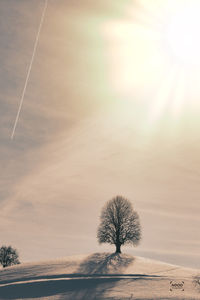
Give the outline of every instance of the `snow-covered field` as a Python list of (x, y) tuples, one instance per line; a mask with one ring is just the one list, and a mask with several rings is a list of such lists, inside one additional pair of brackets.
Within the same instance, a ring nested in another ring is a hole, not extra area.
[(0, 270), (0, 299), (70, 299), (74, 300), (79, 299), (84, 299), (88, 300), (97, 299), (161, 299), (165, 300), (170, 299), (200, 299), (200, 291), (196, 276), (200, 273), (198, 270), (185, 268), (139, 257), (135, 257), (125, 254), (95, 253), (90, 255), (86, 255), (72, 256), (47, 262), (27, 263)]

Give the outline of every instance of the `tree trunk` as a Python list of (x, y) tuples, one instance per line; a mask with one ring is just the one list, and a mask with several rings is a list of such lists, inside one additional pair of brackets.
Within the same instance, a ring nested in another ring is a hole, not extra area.
[(120, 244), (116, 244), (116, 253), (121, 253), (121, 248), (120, 250), (121, 246)]

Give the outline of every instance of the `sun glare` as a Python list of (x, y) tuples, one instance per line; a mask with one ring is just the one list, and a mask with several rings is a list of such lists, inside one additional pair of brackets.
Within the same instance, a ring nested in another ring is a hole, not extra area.
[(200, 29), (200, 20), (199, 15), (200, 3), (194, 5), (194, 2), (192, 6), (185, 6), (184, 9), (181, 9), (170, 18), (167, 28), (167, 39), (170, 47), (174, 55), (183, 62), (195, 64), (200, 64), (200, 37), (199, 33)]
[(138, 8), (131, 4), (126, 11), (129, 16), (126, 20), (116, 20), (108, 22), (104, 24), (103, 31), (107, 48), (106, 52), (108, 57), (109, 77), (113, 88), (117, 95), (123, 95), (123, 99), (132, 97), (134, 103), (136, 98), (141, 100), (147, 110), (145, 119), (147, 130), (151, 130), (155, 125), (164, 120), (177, 122), (189, 112), (194, 110), (200, 106), (199, 98), (200, 88), (198, 81), (200, 74), (200, 20), (199, 16), (200, 6), (200, 0), (168, 0), (164, 1), (154, 0), (137, 0), (142, 4)]

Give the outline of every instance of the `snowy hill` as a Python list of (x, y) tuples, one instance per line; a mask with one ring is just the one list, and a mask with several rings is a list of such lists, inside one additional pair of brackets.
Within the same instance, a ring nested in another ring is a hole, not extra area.
[(166, 299), (200, 299), (200, 291), (195, 281), (200, 271), (193, 269), (189, 269), (152, 260), (123, 254), (118, 255), (107, 253), (97, 253), (89, 255), (72, 256), (47, 262), (27, 263), (0, 270), (0, 299), (73, 299), (84, 299), (88, 300), (97, 299)]

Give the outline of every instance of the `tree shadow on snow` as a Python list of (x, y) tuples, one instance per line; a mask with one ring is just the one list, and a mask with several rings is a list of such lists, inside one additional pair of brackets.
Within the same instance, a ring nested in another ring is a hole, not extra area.
[(89, 256), (81, 263), (79, 268), (76, 273), (85, 274), (102, 274), (121, 274), (128, 266), (130, 264), (134, 261), (134, 257), (123, 255), (125, 254), (120, 254), (112, 253), (114, 254), (102, 253), (96, 253)]
[[(113, 288), (119, 281), (124, 280), (132, 281), (140, 279), (152, 279), (146, 275), (129, 274), (129, 275), (123, 273), (130, 264), (134, 262), (134, 258), (127, 255), (121, 254), (95, 253), (95, 254), (88, 256), (79, 266), (77, 270), (74, 274), (57, 275), (34, 277), (42, 281), (24, 282), (14, 282), (4, 286), (0, 286), (0, 299), (15, 299), (38, 298), (58, 295), (60, 299), (94, 300), (103, 299), (109, 299), (104, 297), (105, 296), (105, 292)], [(126, 279), (126, 276), (133, 276), (132, 278)], [(121, 278), (120, 276), (125, 276), (125, 278)]]

